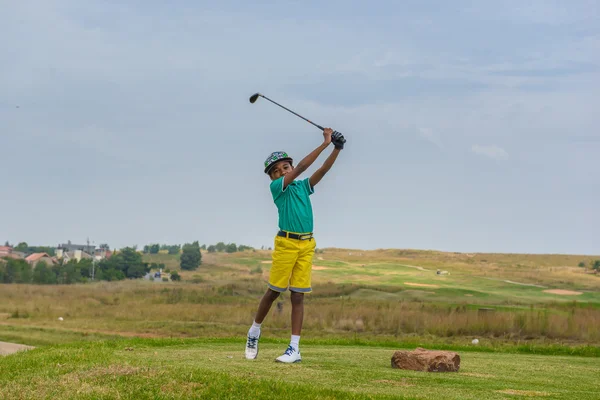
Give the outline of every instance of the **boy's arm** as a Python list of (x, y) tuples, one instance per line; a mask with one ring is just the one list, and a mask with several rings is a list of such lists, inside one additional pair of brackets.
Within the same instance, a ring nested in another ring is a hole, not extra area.
[(323, 131), (324, 139), (322, 144), (315, 149), (297, 164), (297, 166), (290, 172), (285, 175), (283, 185), (284, 189), (300, 175), (307, 169), (308, 169), (331, 142), (331, 136), (334, 130), (327, 128)]
[(321, 180), (330, 169), (333, 165), (339, 154), (341, 150), (337, 148), (335, 148), (330, 155), (319, 169), (313, 173), (309, 180), (311, 187), (313, 187), (321, 181)]

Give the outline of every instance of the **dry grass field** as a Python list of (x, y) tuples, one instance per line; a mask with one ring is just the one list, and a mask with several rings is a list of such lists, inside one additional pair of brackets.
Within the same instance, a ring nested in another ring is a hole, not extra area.
[[(600, 337), (600, 277), (577, 265), (600, 257), (559, 255), (464, 254), (428, 251), (396, 250), (365, 251), (342, 249), (324, 249), (315, 254), (313, 276), (314, 292), (306, 297), (304, 336), (318, 338), (358, 338), (366, 340), (425, 340), (431, 343), (464, 344), (474, 337), (491, 346), (509, 343), (599, 344)], [(218, 337), (243, 336), (252, 320), (258, 301), (264, 292), (270, 266), (270, 251), (249, 251), (240, 253), (203, 253), (203, 263), (197, 271), (182, 271), (182, 282), (127, 281), (55, 286), (3, 285), (0, 294), (0, 340), (35, 344), (97, 337), (101, 335), (164, 337)], [(274, 337), (288, 337), (290, 328), (289, 316), (290, 310), (289, 297), (286, 293), (273, 309), (264, 327)], [(178, 269), (178, 257), (161, 254), (147, 257), (148, 262), (162, 262), (170, 269)]]

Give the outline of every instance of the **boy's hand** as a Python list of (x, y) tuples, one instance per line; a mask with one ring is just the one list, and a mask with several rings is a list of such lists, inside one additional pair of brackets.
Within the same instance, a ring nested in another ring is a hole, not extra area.
[(328, 145), (332, 142), (332, 138), (333, 130), (330, 128), (325, 128), (323, 132), (324, 140), (324, 144)]
[(339, 132), (335, 131), (332, 135), (332, 143), (334, 144), (335, 148), (340, 150), (344, 148), (344, 144), (346, 140), (343, 135)]

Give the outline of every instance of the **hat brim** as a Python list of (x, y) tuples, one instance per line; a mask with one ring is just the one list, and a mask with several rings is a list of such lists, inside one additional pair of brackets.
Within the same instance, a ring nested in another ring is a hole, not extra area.
[(274, 166), (283, 161), (289, 161), (291, 164), (293, 161), (293, 159), (289, 157), (285, 158), (283, 158), (271, 164), (265, 168), (264, 172), (268, 175), (270, 171)]

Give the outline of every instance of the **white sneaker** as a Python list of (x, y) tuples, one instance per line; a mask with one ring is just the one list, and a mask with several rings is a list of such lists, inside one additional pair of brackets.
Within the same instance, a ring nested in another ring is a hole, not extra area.
[(283, 355), (279, 356), (276, 360), (277, 362), (288, 363), (292, 363), (301, 362), (301, 357), (300, 352), (290, 345), (286, 350)]
[(256, 337), (248, 335), (247, 340), (245, 351), (245, 355), (246, 359), (254, 359), (257, 357), (258, 353), (258, 342), (260, 338), (260, 333), (258, 337)]

